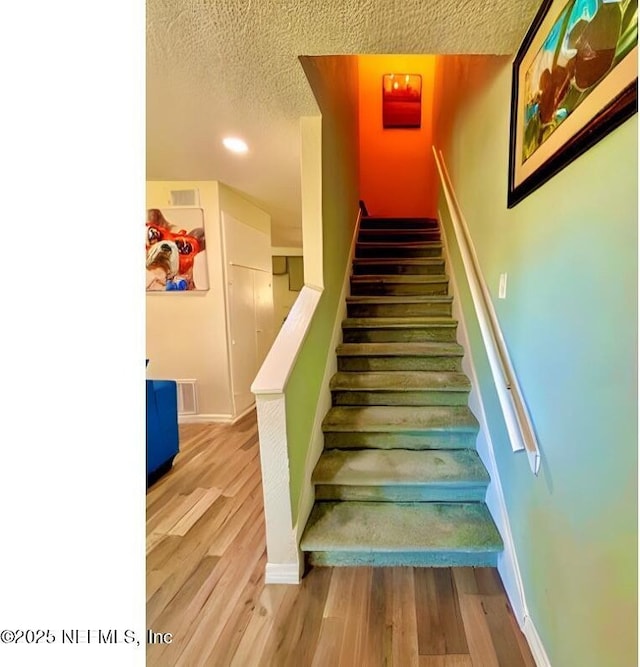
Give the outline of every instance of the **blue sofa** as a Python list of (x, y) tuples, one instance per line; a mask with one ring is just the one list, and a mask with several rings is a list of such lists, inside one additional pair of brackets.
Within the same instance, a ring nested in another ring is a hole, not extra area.
[(172, 468), (174, 458), (179, 450), (179, 438), (177, 408), (177, 382), (168, 380), (146, 380), (146, 450), (147, 472), (147, 488), (151, 485)]

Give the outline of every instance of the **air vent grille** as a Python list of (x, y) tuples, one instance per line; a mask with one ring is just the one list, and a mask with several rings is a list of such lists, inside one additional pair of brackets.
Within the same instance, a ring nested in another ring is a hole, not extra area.
[(197, 401), (196, 380), (177, 380), (178, 408), (178, 413), (182, 415), (197, 414)]
[(171, 205), (175, 207), (186, 206), (199, 206), (199, 191), (196, 189), (187, 189), (183, 190), (170, 190)]

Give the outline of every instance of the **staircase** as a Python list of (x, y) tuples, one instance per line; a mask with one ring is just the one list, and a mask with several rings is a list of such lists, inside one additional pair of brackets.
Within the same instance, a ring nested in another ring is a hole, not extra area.
[(478, 422), (467, 406), (470, 383), (460, 367), (464, 349), (456, 342), (457, 322), (451, 317), (452, 299), (449, 293), (437, 220), (363, 217), (358, 234), (342, 342), (337, 349), (338, 371), (331, 381), (332, 407), (323, 421), (325, 448), (313, 473), (316, 501), (300, 544), (311, 564), (321, 566), (495, 566), (503, 542), (484, 502), (489, 476), (475, 449)]

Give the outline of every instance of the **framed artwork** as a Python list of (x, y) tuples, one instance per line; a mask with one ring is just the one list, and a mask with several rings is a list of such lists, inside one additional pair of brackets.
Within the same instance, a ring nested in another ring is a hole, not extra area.
[(396, 128), (421, 128), (421, 90), (422, 76), (415, 74), (383, 74), (382, 97), (383, 123), (383, 129)]
[(638, 41), (638, 0), (544, 0), (514, 60), (512, 85), (508, 189), (507, 206), (511, 208), (557, 173), (637, 111)]
[(201, 208), (185, 207), (186, 208), (149, 209), (147, 213), (146, 230), (146, 292), (183, 292), (209, 289), (208, 271), (204, 230), (204, 213)]

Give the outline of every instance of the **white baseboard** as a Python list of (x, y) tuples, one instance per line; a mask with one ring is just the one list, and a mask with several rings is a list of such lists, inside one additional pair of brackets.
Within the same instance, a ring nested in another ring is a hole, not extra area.
[(256, 408), (256, 404), (254, 403), (236, 416), (229, 414), (210, 414), (202, 413), (193, 415), (191, 414), (178, 414), (178, 424), (203, 423), (215, 423), (234, 424), (240, 420)]
[(225, 423), (232, 424), (235, 418), (230, 414), (211, 414), (201, 413), (193, 415), (190, 414), (178, 415), (178, 424), (203, 423)]
[(524, 624), (522, 630), (527, 640), (537, 667), (551, 667), (551, 663), (547, 655), (543, 644), (539, 636), (532, 619), (527, 615), (524, 620)]
[(299, 585), (301, 578), (301, 574), (299, 566), (295, 563), (271, 563), (267, 562), (265, 570), (265, 584), (282, 584)]
[(256, 405), (254, 401), (251, 405), (238, 415), (234, 417), (233, 418), (231, 423), (234, 424), (256, 409)]

